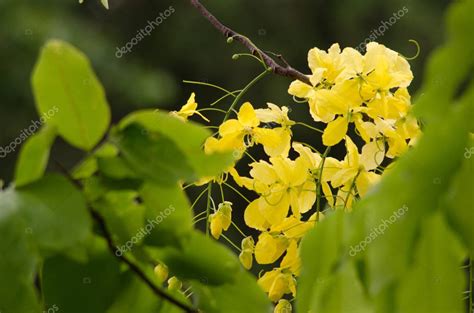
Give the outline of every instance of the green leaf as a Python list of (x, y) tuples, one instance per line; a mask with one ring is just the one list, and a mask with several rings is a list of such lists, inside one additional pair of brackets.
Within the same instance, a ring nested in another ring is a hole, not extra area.
[(302, 262), (301, 274), (298, 281), (298, 287), (297, 310), (300, 312), (308, 312), (310, 308), (312, 300), (322, 283), (328, 280), (333, 268), (338, 261), (338, 258), (342, 244), (344, 216), (342, 211), (336, 211), (335, 213), (328, 216), (324, 219), (324, 223), (321, 223), (306, 234), (303, 239), (300, 253)]
[(156, 110), (142, 110), (130, 114), (120, 121), (119, 127), (123, 129), (134, 123), (138, 123), (147, 130), (151, 132), (161, 133), (172, 140), (184, 151), (199, 150), (206, 139), (211, 136), (211, 132), (208, 130), (191, 121), (187, 122), (184, 122), (177, 118), (166, 113)]
[(45, 301), (46, 303), (55, 304), (59, 307), (61, 311), (71, 313), (104, 313), (114, 303), (124, 288), (131, 281), (131, 277), (130, 273), (124, 272), (117, 260), (110, 252), (107, 248), (106, 241), (95, 236), (88, 244), (88, 261), (85, 263), (80, 263), (69, 259), (63, 256), (57, 256), (45, 261), (43, 269), (43, 286)]
[(122, 157), (101, 157), (97, 158), (97, 164), (99, 169), (102, 174), (108, 177), (116, 179), (138, 178), (138, 175), (134, 173), (134, 172), (125, 162)]
[(165, 245), (177, 245), (180, 239), (190, 233), (193, 227), (192, 218), (192, 213), (189, 202), (184, 191), (178, 184), (168, 187), (157, 185), (147, 181), (142, 187), (139, 192), (143, 200), (146, 210), (145, 218), (148, 224), (153, 226), (150, 233), (145, 240), (147, 244), (160, 246)]
[(15, 174), (15, 185), (18, 187), (26, 185), (39, 179), (43, 176), (48, 162), (50, 149), (56, 135), (54, 127), (46, 126), (40, 130), (41, 131), (28, 139), (22, 148), (16, 165)]
[(123, 158), (129, 167), (142, 177), (152, 181), (156, 184), (170, 186), (175, 184), (180, 180), (191, 180), (195, 177), (193, 169), (190, 166), (186, 157), (176, 144), (166, 136), (158, 133), (151, 133), (136, 124), (133, 124), (124, 129), (114, 136), (114, 141), (117, 145)]
[[(356, 210), (362, 210), (366, 213), (361, 213), (360, 220), (365, 219), (365, 234), (357, 239), (360, 241), (383, 223), (388, 226), (386, 232), (371, 242), (366, 251), (367, 257), (368, 275), (372, 292), (378, 291), (384, 286), (406, 271), (411, 255), (412, 243), (416, 235), (417, 225), (425, 215), (437, 209), (443, 194), (449, 187), (450, 181), (460, 164), (460, 158), (464, 150), (469, 122), (466, 105), (461, 110), (446, 114), (442, 125), (432, 125), (426, 128), (423, 136), (415, 148), (400, 159), (394, 168), (387, 174), (374, 193), (363, 200), (356, 206)], [(403, 207), (407, 208), (400, 218), (396, 218), (394, 223), (384, 223), (395, 215)], [(380, 257), (381, 255), (390, 256), (389, 258)], [(443, 141), (443, 145), (438, 144)]]
[(16, 189), (10, 189), (2, 193), (0, 197), (0, 210), (14, 211), (21, 215), (25, 222), (25, 226), (30, 232), (42, 251), (47, 254), (50, 251), (61, 251), (83, 242), (90, 236), (92, 224), (86, 206), (84, 197), (68, 180), (61, 176), (53, 174), (54, 175), (47, 175), (36, 182), (24, 187)]
[(59, 134), (70, 144), (80, 149), (89, 150), (93, 148), (104, 135), (110, 122), (110, 113), (109, 108), (102, 85), (98, 80), (86, 56), (72, 45), (59, 40), (50, 40), (43, 48), (34, 70), (32, 78), (33, 90), (39, 115), (49, 124), (56, 126)]
[(184, 280), (189, 280), (204, 281), (211, 285), (220, 285), (226, 283), (234, 283), (239, 271), (244, 271), (235, 255), (227, 248), (198, 231), (195, 231), (181, 240), (181, 249), (168, 247), (163, 249), (159, 252), (160, 260), (169, 267), (170, 273)]
[(399, 288), (398, 297), (399, 312), (413, 313), (424, 312), (445, 313), (465, 312), (462, 297), (463, 289), (466, 283), (463, 271), (460, 266), (465, 255), (460, 243), (451, 230), (446, 225), (441, 214), (438, 213), (425, 220), (423, 224), (421, 236), (417, 244), (413, 266), (405, 275)]
[(258, 285), (255, 279), (249, 272), (243, 271), (239, 271), (236, 276), (233, 282), (216, 286), (208, 285), (204, 279), (199, 282), (193, 282), (192, 287), (197, 300), (197, 304), (200, 309), (207, 313), (219, 313), (223, 312), (230, 313), (267, 313), (272, 312), (272, 306), (267, 296)]
[(120, 123), (119, 127), (124, 128), (133, 123), (138, 123), (150, 132), (161, 133), (173, 141), (187, 157), (189, 164), (195, 171), (197, 177), (216, 176), (233, 165), (234, 159), (231, 153), (223, 153), (205, 154), (203, 150), (203, 145), (206, 139), (211, 136), (211, 132), (199, 125), (191, 121), (185, 122), (169, 114), (156, 110), (143, 110), (131, 114), (123, 119)]
[(114, 235), (114, 242), (119, 245), (122, 245), (129, 241), (131, 242), (132, 238), (137, 238), (141, 236), (136, 243), (140, 243), (143, 238), (142, 228), (144, 227), (145, 207), (137, 202), (138, 193), (135, 191), (128, 191), (110, 191), (103, 195), (98, 201), (94, 203), (94, 206), (105, 220), (110, 232)]
[[(142, 282), (136, 279), (135, 278), (117, 298), (116, 302), (112, 305), (106, 313), (127, 313), (131, 312), (138, 313), (182, 313), (183, 310), (171, 303), (160, 298), (151, 291), (149, 287)], [(173, 297), (183, 303), (189, 304), (191, 306), (188, 299), (179, 291), (171, 291), (167, 290), (166, 292)]]
[(34, 278), (38, 261), (38, 257), (32, 241), (32, 237), (26, 231), (26, 225), (16, 211), (2, 206), (1, 204), (4, 200), (4, 196), (0, 195), (0, 236), (1, 240), (0, 249), (0, 271), (1, 275), (0, 284), (0, 312), (20, 313), (29, 312), (39, 312), (39, 305), (34, 286)]
[(91, 177), (98, 169), (97, 158), (101, 157), (105, 158), (109, 158), (117, 156), (118, 150), (113, 144), (106, 142), (97, 149), (92, 155), (88, 155), (84, 160), (73, 169), (72, 173), (73, 179), (83, 179)]
[(118, 296), (115, 302), (107, 311), (106, 313), (127, 313), (131, 312), (138, 313), (161, 312), (160, 309), (163, 305), (163, 301), (159, 298), (142, 282), (134, 278), (133, 280)]
[(352, 263), (345, 263), (342, 267), (337, 270), (335, 274), (325, 281), (321, 281), (319, 288), (315, 289), (316, 293), (312, 295), (312, 304), (310, 308), (310, 312), (320, 312), (343, 313), (347, 312), (364, 313), (374, 312), (361, 283), (358, 278), (355, 267)]
[(452, 225), (452, 229), (456, 231), (467, 248), (471, 257), (474, 257), (474, 229), (473, 225), (474, 217), (474, 210), (472, 209), (474, 201), (474, 195), (473, 191), (474, 181), (474, 155), (470, 152), (474, 150), (474, 135), (471, 134), (470, 139), (465, 148), (463, 165), (458, 171), (447, 195), (443, 207), (447, 216), (448, 222)]

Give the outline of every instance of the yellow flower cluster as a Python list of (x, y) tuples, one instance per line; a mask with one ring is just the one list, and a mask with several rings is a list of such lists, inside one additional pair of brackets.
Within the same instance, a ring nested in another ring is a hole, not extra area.
[[(352, 48), (346, 48), (341, 52), (338, 44), (333, 44), (327, 52), (314, 48), (309, 51), (308, 60), (312, 74), (308, 76), (311, 86), (296, 80), (290, 84), (289, 93), (308, 102), (310, 113), (316, 123), (326, 124), (321, 140), (328, 149), (322, 154), (308, 144), (293, 141), (292, 127), (297, 124), (288, 117), (290, 110), (268, 102), (267, 108), (255, 109), (249, 101), (242, 104), (235, 119), (225, 119), (214, 136), (207, 139), (203, 147), (207, 153), (233, 151), (237, 160), (249, 153), (248, 149), (260, 144), (269, 158), (256, 160), (249, 164), (249, 176), (241, 176), (234, 167), (226, 171), (238, 186), (254, 192), (257, 196), (245, 209), (243, 213), (246, 225), (260, 232), (258, 239), (245, 235), (241, 243), (240, 261), (247, 270), (252, 268), (254, 260), (259, 264), (268, 266), (269, 270), (260, 275), (258, 283), (268, 294), (271, 301), (278, 302), (274, 312), (291, 312), (291, 303), (284, 298), (296, 297), (296, 280), (300, 271), (299, 245), (304, 234), (325, 216), (323, 212), (329, 209), (351, 210), (355, 200), (365, 195), (378, 180), (383, 171), (382, 164), (386, 157), (393, 159), (403, 153), (416, 139), (420, 133), (417, 120), (410, 115), (411, 108), (410, 97), (407, 89), (413, 77), (408, 63), (402, 56), (378, 43), (369, 43), (365, 55)], [(209, 218), (211, 234), (217, 239), (232, 225), (232, 204), (224, 200)], [(186, 105), (178, 112), (172, 113), (185, 120), (196, 113), (206, 120), (197, 110), (197, 105), (193, 94)], [(341, 160), (328, 156), (331, 147), (341, 142), (345, 142), (346, 156)], [(225, 184), (225, 174), (217, 178), (206, 178), (195, 185), (206, 183)], [(364, 142), (360, 150), (355, 143)], [(361, 139), (350, 139), (353, 133)]]
[(419, 131), (417, 120), (408, 115), (411, 107), (410, 98), (407, 88), (413, 78), (408, 62), (396, 52), (380, 44), (373, 42), (367, 45), (367, 53), (363, 55), (353, 48), (346, 48), (341, 52), (338, 44), (333, 44), (327, 52), (314, 48), (308, 52), (308, 62), (312, 73), (309, 77), (312, 87), (296, 80), (291, 84), (289, 90), (290, 94), (308, 101), (312, 118), (317, 122), (327, 123), (322, 139), (325, 146), (332, 146), (338, 143), (345, 137), (350, 123), (354, 123), (357, 131), (366, 143), (382, 140), (387, 142), (389, 148), (387, 152), (383, 151), (386, 156), (392, 158), (398, 156), (407, 149), (407, 140), (415, 139)]

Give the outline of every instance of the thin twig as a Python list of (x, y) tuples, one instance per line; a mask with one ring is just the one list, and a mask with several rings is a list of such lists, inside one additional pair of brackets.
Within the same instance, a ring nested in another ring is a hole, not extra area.
[[(183, 303), (169, 295), (154, 284), (141, 269), (130, 260), (122, 253), (118, 253), (120, 251), (114, 243), (111, 235), (102, 216), (96, 211), (92, 207), (88, 206), (89, 211), (93, 218), (97, 223), (105, 238), (109, 248), (113, 255), (128, 266), (157, 296), (167, 301), (180, 308), (185, 312), (190, 313), (197, 313), (199, 311)], [(82, 184), (71, 176), (69, 172), (58, 160), (54, 159), (55, 164), (57, 165), (59, 169), (66, 177), (69, 180), (80, 189), (82, 189)]]
[(311, 85), (309, 78), (305, 75), (287, 64), (283, 66), (277, 63), (276, 61), (263, 51), (257, 47), (246, 37), (238, 33), (224, 25), (201, 4), (199, 0), (190, 0), (191, 4), (199, 11), (201, 15), (205, 18), (219, 31), (226, 37), (235, 39), (242, 44), (254, 55), (261, 58), (264, 63), (272, 70), (272, 72), (278, 75), (296, 79), (306, 84)]
[(106, 240), (109, 248), (112, 253), (122, 262), (126, 264), (156, 295), (171, 303), (176, 306), (180, 308), (184, 311), (190, 313), (197, 313), (197, 310), (177, 300), (165, 292), (155, 285), (139, 267), (126, 257), (123, 253), (119, 253), (119, 249), (115, 245), (113, 241), (110, 233), (102, 216), (93, 209), (89, 208), (92, 216), (97, 223), (99, 227), (103, 233)]

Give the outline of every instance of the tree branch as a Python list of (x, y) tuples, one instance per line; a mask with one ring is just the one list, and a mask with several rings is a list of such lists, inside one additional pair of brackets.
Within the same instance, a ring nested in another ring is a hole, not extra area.
[(263, 51), (253, 44), (251, 40), (244, 36), (236, 32), (224, 25), (201, 4), (199, 0), (190, 0), (191, 4), (199, 11), (201, 15), (205, 18), (219, 31), (226, 37), (235, 39), (242, 44), (254, 55), (261, 58), (265, 65), (271, 69), (273, 73), (298, 80), (306, 84), (311, 85), (309, 78), (307, 76), (295, 69), (285, 62), (285, 66), (280, 65), (276, 61)]
[[(90, 206), (88, 205), (89, 212), (98, 225), (105, 239), (110, 250), (114, 256), (124, 263), (152, 290), (154, 294), (163, 299), (180, 308), (185, 312), (190, 313), (198, 313), (198, 310), (191, 307), (183, 303), (169, 295), (154, 284), (140, 268), (129, 259), (123, 253), (119, 253), (120, 251), (114, 243), (112, 237), (112, 235), (108, 229), (105, 221), (101, 215)], [(54, 159), (54, 161), (58, 168), (65, 176), (69, 180), (82, 191), (83, 185), (72, 177), (69, 172), (58, 160)]]
[(111, 252), (122, 262), (128, 265), (129, 268), (158, 296), (180, 308), (185, 312), (190, 313), (197, 313), (199, 311), (181, 302), (169, 295), (154, 284), (140, 268), (130, 260), (123, 254), (117, 252), (120, 252), (113, 242), (112, 237), (108, 229), (104, 220), (100, 214), (93, 209), (89, 208), (92, 216), (97, 223), (99, 227), (103, 233), (108, 245)]

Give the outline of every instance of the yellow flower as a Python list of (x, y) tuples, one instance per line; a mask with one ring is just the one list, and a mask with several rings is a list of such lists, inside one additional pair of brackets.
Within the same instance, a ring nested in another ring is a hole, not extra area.
[(278, 128), (272, 129), (259, 127), (260, 122), (252, 105), (248, 101), (240, 107), (237, 118), (228, 120), (219, 126), (219, 133), (221, 138), (216, 141), (210, 139), (211, 143), (205, 143), (209, 146), (209, 152), (234, 150), (242, 154), (245, 149), (254, 145), (254, 143), (262, 144), (266, 153), (271, 156), (283, 155), (287, 155), (290, 145), (291, 136), (287, 131), (282, 128)]
[(320, 170), (322, 171), (321, 176), (321, 182), (322, 190), (328, 202), (328, 204), (332, 206), (334, 202), (333, 195), (330, 187), (328, 183), (337, 172), (341, 165), (339, 161), (331, 157), (326, 157), (323, 168), (319, 168), (321, 167), (322, 158), (319, 154), (312, 152), (310, 148), (306, 147), (299, 143), (295, 142), (293, 144), (293, 149), (301, 156), (299, 156), (306, 164), (315, 178), (319, 179)]
[(394, 51), (382, 45), (375, 42), (372, 42), (367, 45), (367, 51), (364, 57), (365, 72), (369, 73), (365, 79), (375, 90), (385, 90), (387, 91), (392, 88), (401, 87), (408, 87), (414, 77), (410, 69), (410, 66), (407, 60)]
[(294, 216), (289, 216), (280, 223), (272, 226), (270, 232), (273, 233), (282, 233), (289, 239), (298, 239), (302, 237), (309, 230), (314, 227), (315, 221), (310, 219), (308, 221), (304, 222)]
[(261, 122), (266, 123), (276, 123), (280, 125), (285, 129), (289, 128), (296, 123), (289, 119), (288, 115), (289, 109), (285, 106), (280, 107), (272, 103), (267, 103), (268, 109), (259, 109), (255, 110), (257, 117)]
[(378, 181), (379, 175), (368, 171), (376, 168), (380, 164), (384, 157), (383, 152), (380, 147), (384, 146), (376, 142), (366, 145), (364, 150), (363, 155), (359, 155), (357, 146), (352, 141), (349, 137), (346, 137), (346, 142), (347, 154), (344, 160), (340, 164), (339, 170), (334, 175), (331, 180), (332, 186), (336, 188), (344, 185), (344, 187), (339, 190), (337, 203), (340, 203), (341, 199), (340, 198), (346, 199), (346, 196), (350, 196), (349, 192), (353, 192), (356, 186), (358, 193), (362, 196), (365, 194), (371, 185)]
[(340, 142), (346, 134), (351, 117), (354, 112), (358, 112), (362, 109), (359, 109), (362, 103), (362, 99), (359, 92), (359, 83), (354, 80), (348, 80), (335, 85), (332, 89), (328, 90), (323, 89), (318, 91), (316, 94), (316, 101), (318, 106), (324, 108), (333, 114), (337, 114), (339, 117), (329, 123), (324, 131), (322, 138), (323, 140), (323, 144), (327, 146), (332, 146)]
[(274, 236), (267, 232), (263, 232), (265, 233), (260, 234), (258, 241), (255, 247), (255, 257), (256, 261), (260, 264), (269, 264), (273, 263), (283, 254), (286, 249), (288, 245), (288, 240), (284, 236), (278, 235)]
[(241, 247), (242, 251), (239, 255), (239, 259), (244, 267), (248, 270), (251, 269), (253, 261), (253, 255), (255, 247), (255, 244), (253, 239), (250, 235), (242, 240)]
[(210, 227), (211, 233), (214, 238), (219, 239), (220, 235), (221, 235), (223, 230), (226, 231), (230, 227), (231, 221), (232, 207), (232, 203), (228, 201), (219, 204), (218, 210), (210, 216)]
[(294, 215), (297, 216), (310, 210), (316, 199), (316, 186), (314, 180), (310, 177), (308, 169), (302, 159), (291, 160), (287, 158), (277, 157), (270, 159), (271, 164), (264, 161), (251, 163), (252, 169), (250, 173), (253, 178), (253, 183), (247, 182), (244, 186), (260, 194), (260, 198), (250, 203), (245, 212), (244, 217), (247, 224), (251, 227), (262, 230), (266, 229), (271, 225), (281, 223), (287, 217), (290, 207)]
[(389, 148), (386, 154), (387, 157), (392, 158), (396, 157), (400, 155), (408, 149), (408, 145), (404, 137), (405, 133), (403, 128), (397, 129), (395, 125), (396, 121), (392, 120), (387, 120), (379, 118), (375, 118), (375, 124), (379, 132), (385, 137), (388, 144)]
[(175, 111), (171, 112), (171, 113), (179, 118), (184, 121), (187, 121), (188, 118), (193, 115), (196, 114), (203, 118), (205, 121), (209, 122), (209, 120), (196, 110), (198, 106), (198, 104), (195, 100), (195, 93), (192, 93), (188, 100), (186, 104), (182, 106), (182, 107), (179, 111)]
[(286, 252), (286, 254), (283, 259), (280, 265), (281, 269), (288, 269), (293, 275), (298, 276), (300, 272), (301, 265), (301, 261), (299, 256), (298, 247), (296, 240), (291, 240)]
[(279, 268), (276, 268), (271, 271), (267, 272), (261, 277), (259, 278), (258, 283), (269, 296), (270, 300), (275, 302), (282, 298), (284, 294), (292, 293), (294, 297), (296, 294), (296, 282), (294, 278), (290, 272), (286, 272)]
[(335, 82), (336, 79), (343, 69), (343, 65), (340, 53), (340, 46), (336, 43), (331, 46), (328, 50), (328, 52), (315, 48), (311, 49), (308, 54), (308, 63), (310, 68), (313, 73), (310, 78), (312, 84), (316, 85), (322, 81), (323, 79), (328, 82), (331, 83)]
[(282, 300), (279, 300), (277, 305), (275, 306), (274, 313), (292, 313), (292, 307), (291, 303), (288, 300), (284, 299), (280, 299)]

